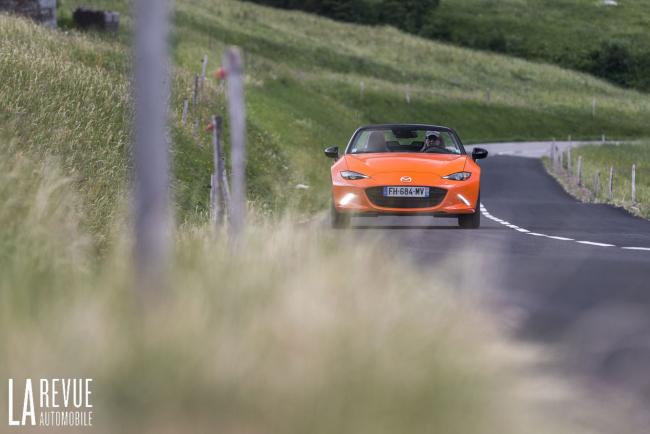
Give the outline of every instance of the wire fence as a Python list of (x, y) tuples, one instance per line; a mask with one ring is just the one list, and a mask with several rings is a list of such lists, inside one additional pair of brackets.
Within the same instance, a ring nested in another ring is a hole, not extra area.
[[(639, 162), (628, 165), (613, 162), (609, 164), (598, 161), (589, 160), (576, 146), (561, 150), (555, 143), (551, 145), (549, 166), (552, 172), (566, 183), (569, 189), (581, 199), (590, 202), (607, 203), (627, 208), (635, 212), (645, 214), (650, 206), (645, 190), (645, 186), (639, 184)], [(644, 194), (639, 194), (641, 189)]]

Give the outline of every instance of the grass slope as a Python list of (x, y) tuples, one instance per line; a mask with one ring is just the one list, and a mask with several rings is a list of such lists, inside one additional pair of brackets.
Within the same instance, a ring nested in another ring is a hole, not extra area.
[[(579, 147), (572, 151), (572, 157), (573, 162), (571, 171), (568, 171), (566, 153), (564, 156), (563, 169), (558, 175), (561, 181), (568, 191), (580, 199), (586, 201), (606, 203), (624, 207), (632, 212), (645, 218), (650, 218), (650, 144), (646, 142), (641, 143), (613, 145)], [(582, 170), (582, 188), (577, 187), (577, 173), (576, 162), (579, 157), (583, 157)], [(631, 182), (633, 165), (636, 165), (636, 202), (632, 202), (632, 191)], [(610, 168), (614, 169), (612, 188), (612, 198), (609, 197), (609, 178)], [(552, 166), (547, 162), (548, 171), (554, 172)]]
[[(250, 196), (259, 208), (278, 212), (288, 207), (308, 213), (327, 206), (328, 161), (320, 153), (326, 145), (343, 145), (359, 124), (382, 122), (426, 122), (450, 125), (467, 141), (563, 137), (586, 138), (602, 134), (619, 138), (645, 136), (650, 130), (645, 120), (650, 112), (650, 102), (641, 94), (620, 89), (586, 75), (553, 67), (431, 42), (387, 28), (375, 28), (339, 23), (298, 12), (289, 12), (233, 1), (184, 0), (176, 3), (172, 41), (176, 68), (174, 86), (174, 116), (179, 117), (182, 98), (190, 93), (193, 74), (198, 71), (203, 54), (210, 54), (210, 71), (215, 69), (225, 45), (239, 44), (246, 54), (250, 157), (249, 166)], [(4, 135), (20, 149), (53, 154), (62, 159), (65, 171), (77, 178), (87, 204), (89, 225), (95, 230), (106, 232), (117, 198), (123, 196), (128, 169), (128, 40), (132, 24), (128, 1), (101, 0), (95, 6), (116, 9), (123, 13), (123, 31), (117, 35), (83, 35), (48, 31), (3, 17), (0, 23), (5, 40), (0, 65), (4, 82), (2, 87)], [(210, 78), (205, 99), (191, 114), (192, 123), (183, 129), (176, 121), (173, 130), (176, 204), (180, 221), (202, 219), (206, 212), (211, 158), (210, 136), (202, 131), (212, 114), (225, 114), (225, 101), (222, 85)], [(60, 11), (65, 23), (81, 0), (65, 0)], [(596, 116), (591, 116), (592, 97), (597, 97)], [(295, 190), (298, 183), (310, 185), (310, 190)], [(412, 99), (410, 105), (404, 100), (407, 87)], [(192, 129), (195, 121), (200, 122), (198, 134)]]
[[(647, 90), (650, 86), (646, 71), (650, 66), (650, 36), (647, 31), (650, 21), (650, 11), (645, 0), (620, 0), (618, 6), (604, 6), (602, 0), (502, 0), (496, 1), (474, 0), (441, 1), (441, 6), (429, 16), (430, 24), (421, 32), (429, 36), (446, 40), (459, 45), (502, 52), (529, 59), (537, 59), (606, 76), (612, 80)], [(613, 43), (626, 48), (628, 54), (609, 52), (616, 57), (605, 56), (600, 63), (591, 57), (594, 52), (608, 53), (602, 48)], [(612, 61), (619, 59), (620, 63), (614, 65)]]

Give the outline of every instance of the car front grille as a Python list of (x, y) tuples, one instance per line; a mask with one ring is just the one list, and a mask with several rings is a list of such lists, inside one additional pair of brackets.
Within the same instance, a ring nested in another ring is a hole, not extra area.
[(365, 190), (368, 197), (372, 204), (379, 207), (392, 208), (410, 208), (414, 209), (419, 208), (430, 208), (439, 205), (443, 200), (447, 193), (446, 189), (434, 187), (429, 187), (429, 197), (385, 197), (383, 194), (383, 187), (372, 187)]

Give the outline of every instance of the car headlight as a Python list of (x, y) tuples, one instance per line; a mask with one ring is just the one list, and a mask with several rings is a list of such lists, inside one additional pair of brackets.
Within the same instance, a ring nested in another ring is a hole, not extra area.
[(467, 180), (471, 177), (471, 173), (469, 172), (459, 172), (444, 176), (443, 175), (443, 179), (445, 179), (457, 181), (463, 181)]
[(340, 173), (343, 178), (347, 180), (355, 180), (366, 179), (370, 177), (368, 176), (357, 172), (351, 171), (342, 171)]

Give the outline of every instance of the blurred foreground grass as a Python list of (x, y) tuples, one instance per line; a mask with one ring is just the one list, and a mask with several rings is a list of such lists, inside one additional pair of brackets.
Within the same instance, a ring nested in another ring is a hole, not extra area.
[(36, 162), (19, 153), (0, 152), (0, 245), (0, 378), (93, 377), (94, 432), (151, 433), (157, 432), (289, 433), (492, 433), (496, 434), (545, 432), (528, 392), (519, 381), (530, 372), (520, 357), (521, 352), (505, 339), (469, 296), (450, 286), (436, 273), (425, 273), (396, 258), (379, 242), (357, 243), (333, 232), (296, 226), (290, 220), (277, 225), (254, 223), (239, 254), (232, 255), (222, 237), (203, 226), (186, 225), (178, 230), (175, 259), (170, 271), (170, 289), (140, 310), (130, 286), (129, 242), (119, 230), (111, 252), (100, 260), (89, 260), (91, 245), (82, 228), (78, 196), (70, 179), (63, 176), (55, 159)]

